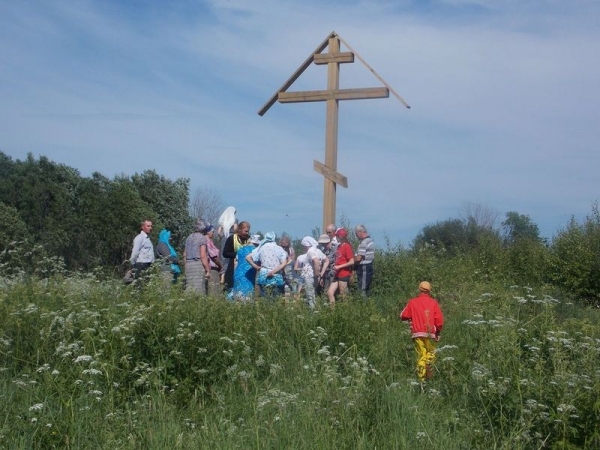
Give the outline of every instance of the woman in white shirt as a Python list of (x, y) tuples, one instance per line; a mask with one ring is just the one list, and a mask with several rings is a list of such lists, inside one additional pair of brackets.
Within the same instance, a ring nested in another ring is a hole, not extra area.
[(315, 292), (320, 283), (321, 266), (326, 258), (325, 254), (318, 248), (318, 243), (312, 236), (307, 236), (302, 239), (301, 243), (305, 250), (305, 260), (302, 269), (302, 276), (304, 281), (306, 301), (311, 309), (315, 309)]

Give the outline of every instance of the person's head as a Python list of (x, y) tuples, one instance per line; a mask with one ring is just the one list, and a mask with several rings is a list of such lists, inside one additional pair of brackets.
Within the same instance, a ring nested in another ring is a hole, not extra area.
[(432, 289), (432, 287), (430, 283), (426, 281), (422, 281), (419, 285), (419, 291), (421, 292), (430, 293)]
[(335, 237), (335, 233), (337, 229), (338, 228), (334, 225), (336, 224), (330, 224), (326, 226), (325, 234), (327, 234), (328, 235), (330, 239), (333, 239)]
[(348, 237), (348, 233), (346, 229), (344, 228), (338, 228), (335, 232), (335, 237), (340, 241), (346, 241)]
[(358, 239), (361, 240), (368, 236), (368, 232), (365, 226), (361, 224), (355, 227), (355, 234)]
[(248, 239), (250, 235), (250, 230), (251, 226), (249, 222), (245, 221), (243, 221), (238, 224), (237, 228), (236, 233), (241, 239)]
[(204, 233), (204, 231), (206, 228), (206, 223), (205, 221), (201, 219), (197, 219), (194, 226), (194, 232)]
[(214, 233), (214, 228), (211, 224), (207, 222), (205, 227), (203, 231), (201, 232), (205, 235), (210, 238), (212, 238)]
[(171, 231), (170, 231), (167, 229), (162, 229), (159, 234), (158, 241), (167, 244), (169, 243), (171, 236)]
[(325, 246), (323, 247), (327, 247), (331, 242), (331, 238), (328, 234), (324, 233), (320, 235), (317, 241), (319, 244)]
[(318, 242), (311, 236), (306, 236), (301, 240), (301, 244), (304, 248), (306, 250), (310, 249), (312, 247), (316, 247), (318, 246)]
[(146, 234), (150, 234), (153, 226), (152, 221), (148, 220), (145, 220), (140, 223), (141, 230), (145, 232)]
[(260, 244), (261, 240), (261, 236), (259, 234), (255, 234), (251, 236), (249, 240), (252, 245), (257, 246)]
[(282, 248), (286, 249), (290, 247), (291, 243), (289, 236), (285, 235), (283, 235), (280, 240), (279, 243), (279, 244)]

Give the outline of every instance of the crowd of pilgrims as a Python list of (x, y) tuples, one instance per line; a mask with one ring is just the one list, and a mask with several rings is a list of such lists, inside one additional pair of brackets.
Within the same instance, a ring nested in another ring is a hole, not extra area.
[[(160, 231), (155, 256), (166, 279), (175, 284), (181, 273), (185, 272), (185, 289), (197, 291), (206, 295), (216, 296), (225, 295), (229, 301), (250, 302), (258, 295), (267, 297), (288, 296), (303, 298), (311, 309), (316, 308), (316, 299), (323, 295), (332, 307), (337, 299), (346, 297), (349, 283), (355, 269), (359, 291), (364, 295), (368, 295), (373, 273), (372, 266), (374, 252), (373, 243), (364, 226), (360, 225), (354, 230), (360, 243), (356, 253), (348, 241), (348, 231), (331, 223), (319, 237), (305, 236), (301, 241), (304, 253), (296, 255), (289, 237), (285, 235), (277, 239), (275, 232), (266, 232), (263, 237), (250, 233), (251, 225), (246, 221), (237, 222), (234, 207), (227, 207), (220, 217), (216, 228), (211, 224), (200, 219), (196, 219), (194, 231), (187, 237), (183, 257), (179, 257), (170, 242), (171, 231), (164, 229)], [(145, 234), (143, 221), (141, 234)], [(134, 240), (133, 264), (136, 244)], [(214, 241), (220, 238), (220, 246)]]

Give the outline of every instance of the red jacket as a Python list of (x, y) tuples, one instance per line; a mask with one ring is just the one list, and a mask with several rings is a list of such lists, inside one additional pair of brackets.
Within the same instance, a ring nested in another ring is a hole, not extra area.
[(418, 296), (409, 300), (407, 305), (400, 314), (400, 319), (404, 321), (411, 321), (411, 329), (412, 337), (428, 337), (435, 338), (439, 336), (444, 324), (444, 317), (437, 301), (425, 292), (421, 292)]

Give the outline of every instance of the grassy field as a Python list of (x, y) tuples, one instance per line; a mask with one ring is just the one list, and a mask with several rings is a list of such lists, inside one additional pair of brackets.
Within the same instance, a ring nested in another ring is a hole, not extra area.
[(447, 324), (440, 340), (434, 378), (421, 387), (415, 375), (415, 357), (407, 325), (397, 320), (398, 313), (417, 284), (377, 294), (367, 302), (352, 297), (332, 310), (322, 304), (314, 313), (300, 302), (257, 303), (246, 305), (188, 295), (177, 288), (165, 288), (157, 278), (142, 289), (84, 275), (43, 280), (0, 279), (0, 449), (57, 448), (158, 449), (174, 448), (253, 449), (470, 449), (600, 448), (600, 323), (597, 309), (580, 307), (541, 289), (482, 282), (476, 285), (455, 285), (444, 289), (441, 301)]

